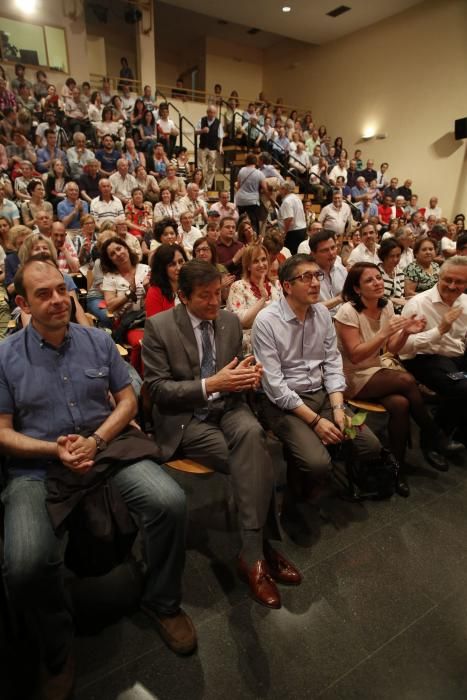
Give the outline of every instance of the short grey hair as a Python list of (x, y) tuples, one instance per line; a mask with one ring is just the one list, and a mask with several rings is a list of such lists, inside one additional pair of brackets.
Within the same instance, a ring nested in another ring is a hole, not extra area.
[(454, 255), (446, 260), (441, 266), (440, 271), (441, 273), (447, 266), (458, 266), (467, 267), (467, 256), (458, 255)]
[(296, 186), (295, 183), (296, 182), (288, 181), (284, 181), (281, 185), (282, 188), (284, 189), (289, 193), (293, 192), (294, 191)]
[(78, 131), (73, 134), (73, 142), (75, 143), (77, 142), (79, 138), (84, 138), (86, 141), (86, 137), (84, 133)]

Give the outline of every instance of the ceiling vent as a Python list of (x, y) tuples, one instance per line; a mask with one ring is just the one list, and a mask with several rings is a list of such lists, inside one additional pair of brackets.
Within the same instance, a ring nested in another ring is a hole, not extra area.
[(351, 8), (347, 6), (343, 5), (337, 7), (333, 10), (327, 13), (326, 14), (331, 17), (335, 18), (351, 10)]

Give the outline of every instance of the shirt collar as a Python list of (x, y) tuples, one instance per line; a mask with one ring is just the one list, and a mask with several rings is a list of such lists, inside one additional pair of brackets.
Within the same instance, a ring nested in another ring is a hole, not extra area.
[[(439, 292), (438, 283), (436, 283), (431, 289), (427, 291), (427, 296), (429, 296), (433, 303), (439, 303), (448, 306), (441, 297)], [(461, 297), (458, 297), (453, 303), (451, 308), (457, 306), (461, 303)]]
[(66, 349), (69, 345), (71, 341), (72, 327), (71, 325), (68, 325), (67, 331), (64, 339), (61, 345), (57, 347), (58, 346), (51, 345), (48, 341), (44, 339), (34, 326), (31, 321), (26, 327), (25, 332), (28, 336), (32, 338), (34, 342), (38, 343), (41, 348), (47, 347), (59, 352)]
[[(281, 308), (284, 319), (286, 322), (290, 322), (291, 320), (295, 320), (302, 324), (302, 321), (297, 317), (295, 313), (291, 307), (288, 303), (285, 296), (281, 296), (279, 299), (279, 303)], [(307, 311), (306, 318), (314, 314), (314, 309), (311, 304)]]
[[(190, 312), (187, 307), (185, 307), (189, 318), (192, 325), (193, 329), (199, 328), (200, 326), (204, 321), (204, 320), (199, 318)], [(213, 321), (209, 320), (207, 321), (212, 327), (213, 325)]]

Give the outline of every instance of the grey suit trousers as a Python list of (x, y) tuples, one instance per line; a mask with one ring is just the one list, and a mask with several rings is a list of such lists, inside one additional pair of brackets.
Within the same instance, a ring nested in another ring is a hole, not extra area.
[(193, 417), (185, 428), (177, 454), (181, 453), (186, 457), (202, 463), (218, 471), (230, 474), (232, 487), (239, 514), (239, 526), (245, 530), (264, 528), (270, 514), (269, 524), (271, 528), (272, 514), (268, 512), (273, 509), (274, 470), (271, 458), (266, 445), (266, 434), (247, 405), (239, 402), (235, 407), (226, 411), (215, 424), (209, 420), (201, 421)]

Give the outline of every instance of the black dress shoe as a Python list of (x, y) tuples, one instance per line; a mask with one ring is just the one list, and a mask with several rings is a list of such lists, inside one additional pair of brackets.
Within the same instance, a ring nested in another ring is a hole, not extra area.
[(428, 463), (433, 467), (439, 471), (448, 472), (449, 466), (444, 456), (435, 450), (423, 449), (423, 454)]
[(397, 478), (396, 485), (396, 492), (402, 497), (407, 498), (410, 494), (410, 489), (407, 481), (405, 476), (399, 474)]

